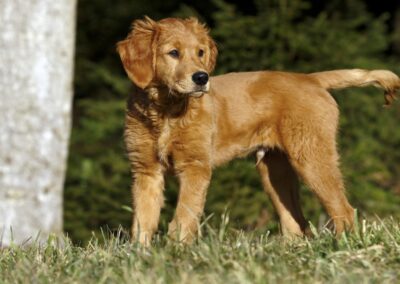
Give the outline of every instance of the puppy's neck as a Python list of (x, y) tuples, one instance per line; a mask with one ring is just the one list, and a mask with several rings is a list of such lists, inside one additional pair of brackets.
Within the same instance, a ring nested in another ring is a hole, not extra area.
[(184, 117), (188, 111), (188, 106), (190, 102), (189, 96), (185, 95), (179, 95), (171, 93), (168, 88), (152, 86), (144, 90), (136, 87), (133, 96), (135, 101), (140, 104), (142, 108), (155, 111), (159, 117), (166, 118), (177, 118)]

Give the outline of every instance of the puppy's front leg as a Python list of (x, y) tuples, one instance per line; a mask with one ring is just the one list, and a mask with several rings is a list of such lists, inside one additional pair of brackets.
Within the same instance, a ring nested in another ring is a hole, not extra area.
[(180, 192), (175, 215), (169, 226), (168, 234), (173, 239), (187, 243), (192, 243), (198, 229), (200, 218), (203, 212), (207, 190), (211, 177), (211, 166), (207, 163), (202, 163), (198, 161), (195, 163), (189, 163), (184, 165), (181, 172), (178, 175), (180, 183)]
[(160, 212), (164, 200), (163, 196), (164, 182), (163, 174), (161, 168), (156, 170), (151, 173), (134, 173), (134, 182), (132, 186), (133, 204), (133, 209), (132, 238), (133, 241), (137, 241), (146, 246), (150, 244), (152, 236), (156, 230), (159, 222)]

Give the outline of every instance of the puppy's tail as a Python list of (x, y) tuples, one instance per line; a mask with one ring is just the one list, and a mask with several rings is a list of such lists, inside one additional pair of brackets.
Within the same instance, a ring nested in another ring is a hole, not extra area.
[(350, 69), (348, 70), (340, 70), (312, 73), (308, 75), (316, 80), (317, 80), (322, 87), (326, 89), (338, 89), (350, 87), (361, 87), (371, 85), (384, 89), (385, 106), (390, 106), (396, 98), (396, 92), (400, 87), (400, 80), (398, 76), (391, 71), (383, 70), (374, 70)]

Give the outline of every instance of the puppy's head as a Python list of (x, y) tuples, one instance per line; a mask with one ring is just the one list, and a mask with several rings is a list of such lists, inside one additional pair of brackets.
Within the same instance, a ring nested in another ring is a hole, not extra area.
[(209, 90), (209, 75), (213, 70), (215, 66), (217, 54), (217, 49), (215, 44), (208, 34), (208, 29), (194, 18), (186, 19), (169, 18), (156, 22), (146, 17), (144, 20), (138, 20), (133, 23), (133, 29), (126, 39), (117, 44), (117, 49), (129, 78), (140, 88), (145, 89), (150, 86), (162, 87), (166, 87), (172, 95), (183, 95), (200, 96)]

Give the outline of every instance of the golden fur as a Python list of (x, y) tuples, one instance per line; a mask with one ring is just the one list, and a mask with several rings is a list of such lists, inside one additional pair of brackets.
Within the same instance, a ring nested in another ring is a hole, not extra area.
[(164, 176), (166, 170), (171, 169), (178, 176), (180, 183), (180, 192), (175, 215), (169, 226), (169, 236), (189, 243), (196, 234), (213, 168), (239, 156), (257, 153), (257, 166), (265, 190), (270, 197), (279, 215), (282, 233), (286, 235), (303, 235), (308, 227), (300, 207), (297, 175), (304, 181), (320, 200), (333, 221), (335, 231), (339, 233), (353, 225), (353, 209), (346, 199), (335, 140), (337, 132), (339, 112), (336, 103), (326, 89), (373, 84), (384, 89), (386, 101), (389, 105), (400, 85), (400, 79), (390, 71), (380, 70), (371, 71), (355, 69), (303, 74), (265, 71), (227, 74), (210, 78), (207, 84), (200, 86), (193, 83), (192, 76), (197, 71), (211, 73), (216, 65), (217, 49), (206, 28), (194, 18), (184, 19), (168, 18), (157, 22), (147, 18), (135, 21), (131, 32), (126, 39), (118, 43), (118, 50), (125, 69), (136, 88), (128, 101), (125, 130), (125, 142), (132, 170), (133, 183), (132, 188), (134, 214), (132, 228), (133, 239), (148, 245), (158, 225), (160, 210), (163, 204)]

